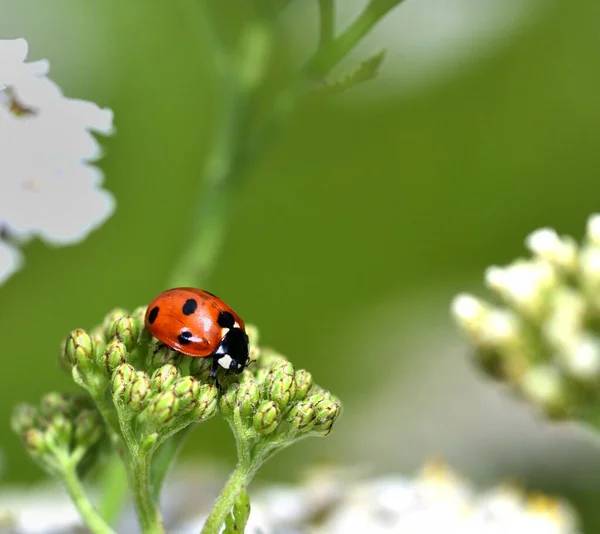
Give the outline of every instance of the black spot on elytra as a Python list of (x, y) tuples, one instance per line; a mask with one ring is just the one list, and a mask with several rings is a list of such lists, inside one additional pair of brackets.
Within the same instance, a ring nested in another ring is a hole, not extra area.
[(195, 299), (189, 298), (191, 299), (186, 300), (182, 308), (184, 315), (189, 315), (193, 314), (196, 310), (198, 305), (197, 301)]
[(219, 313), (219, 314), (217, 322), (222, 328), (233, 328), (235, 323), (235, 319), (231, 313), (226, 311), (223, 311)]
[(150, 324), (153, 324), (155, 321), (158, 315), (159, 311), (159, 307), (157, 306), (155, 306), (150, 312), (148, 316), (148, 320)]
[(191, 343), (192, 333), (191, 331), (182, 331), (178, 336), (178, 340), (181, 345), (185, 345)]

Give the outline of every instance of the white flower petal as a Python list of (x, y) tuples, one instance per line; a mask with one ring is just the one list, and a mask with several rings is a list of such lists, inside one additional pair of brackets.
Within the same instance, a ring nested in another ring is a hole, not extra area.
[(65, 245), (79, 242), (114, 213), (115, 203), (113, 196), (102, 188), (102, 172), (88, 164), (102, 155), (102, 150), (93, 133), (108, 135), (114, 131), (112, 111), (83, 100), (66, 98), (58, 85), (45, 76), (50, 68), (46, 60), (24, 63), (27, 53), (27, 44), (24, 39), (10, 41), (0, 41), (0, 177), (0, 220), (13, 238), (21, 241), (37, 236), (54, 245)]

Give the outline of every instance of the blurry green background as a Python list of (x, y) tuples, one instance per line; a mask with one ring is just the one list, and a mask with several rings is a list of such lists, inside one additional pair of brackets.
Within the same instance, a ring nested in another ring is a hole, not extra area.
[[(485, 266), (523, 255), (523, 239), (532, 229), (548, 225), (580, 237), (588, 214), (599, 210), (600, 84), (600, 4), (594, 0), (573, 3), (550, 1), (504, 44), (448, 77), (409, 93), (376, 84), (340, 98), (308, 98), (302, 101), (284, 132), (247, 178), (230, 213), (228, 238), (208, 289), (231, 303), (247, 321), (259, 325), (263, 342), (278, 348), (346, 401), (346, 411), (375, 399), (383, 382), (402, 389), (403, 376), (390, 376), (394, 361), (411, 358), (411, 352), (377, 353), (378, 328), (358, 328), (381, 303), (395, 302), (399, 323), (418, 291), (444, 295), (433, 314), (446, 315), (447, 297), (480, 280)], [(185, 232), (194, 204), (191, 200), (215, 128), (220, 94), (216, 92), (205, 40), (194, 32), (175, 2), (40, 0), (0, 1), (0, 37), (29, 39), (31, 59), (50, 58), (52, 76), (69, 96), (88, 99), (114, 110), (117, 135), (102, 142), (107, 151), (100, 164), (118, 204), (116, 214), (81, 245), (53, 249), (37, 242), (25, 247), (26, 266), (0, 289), (0, 330), (2, 369), (0, 395), (0, 446), (4, 464), (0, 485), (42, 478), (7, 427), (11, 407), (18, 401), (35, 401), (46, 391), (75, 389), (56, 364), (59, 342), (73, 327), (93, 327), (112, 307), (141, 305), (163, 290), (170, 271), (185, 245)], [(600, 517), (592, 505), (600, 498), (600, 469), (594, 486), (512, 472), (533, 485), (569, 496), (578, 506), (588, 532), (600, 528)], [(216, 420), (197, 430), (183, 453), (189, 457), (234, 461), (234, 444), (225, 425)], [(263, 474), (276, 478), (283, 463), (295, 458), (297, 470), (311, 458), (345, 458), (345, 441), (361, 429), (344, 428), (344, 417), (339, 424), (343, 439), (299, 445), (276, 458)], [(374, 350), (359, 354), (336, 351), (338, 340), (346, 347), (355, 339)], [(290, 41), (282, 30), (278, 61), (285, 66)], [(423, 312), (424, 335), (436, 336)], [(444, 358), (444, 353), (430, 353), (428, 359)]]

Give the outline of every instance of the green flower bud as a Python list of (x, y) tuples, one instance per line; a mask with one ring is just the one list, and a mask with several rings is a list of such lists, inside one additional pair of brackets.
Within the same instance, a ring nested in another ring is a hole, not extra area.
[(145, 436), (144, 436), (140, 444), (140, 450), (144, 452), (148, 452), (152, 450), (156, 445), (160, 436), (158, 432), (153, 432)]
[(219, 408), (223, 416), (230, 417), (233, 413), (236, 406), (237, 392), (239, 387), (239, 383), (233, 383), (228, 386), (222, 394), (219, 400)]
[(169, 390), (161, 392), (154, 396), (145, 413), (145, 417), (153, 424), (164, 424), (170, 422), (179, 410), (180, 405), (179, 400), (174, 393), (175, 392)]
[(333, 396), (330, 395), (329, 397), (324, 399), (315, 406), (316, 420), (312, 430), (320, 433), (324, 436), (328, 436), (331, 431), (333, 425), (341, 413), (341, 404), (339, 400)]
[(100, 355), (104, 349), (106, 345), (106, 339), (104, 331), (101, 327), (96, 327), (90, 332), (90, 336), (92, 340), (94, 348), (94, 353), (97, 358)]
[(45, 454), (48, 450), (48, 446), (46, 442), (46, 438), (44, 433), (40, 430), (35, 428), (32, 428), (25, 432), (23, 439), (24, 444), (27, 451), (33, 456), (39, 456)]
[(316, 419), (316, 414), (314, 405), (308, 401), (300, 401), (294, 405), (294, 406), (286, 416), (287, 421), (296, 429), (301, 432), (307, 432), (311, 429)]
[(261, 348), (260, 355), (258, 362), (259, 368), (269, 368), (278, 363), (287, 362), (287, 360), (284, 356), (269, 348)]
[(77, 366), (82, 373), (87, 373), (92, 369), (94, 352), (93, 347), (93, 342), (89, 334), (84, 329), (75, 329), (67, 338), (65, 351), (66, 353), (66, 359), (73, 365)]
[(268, 434), (273, 432), (277, 427), (279, 423), (280, 410), (275, 402), (271, 401), (265, 401), (259, 406), (253, 419), (253, 427), (259, 432), (263, 434)]
[(199, 388), (194, 405), (191, 411), (195, 420), (199, 421), (208, 419), (215, 415), (217, 410), (218, 396), (218, 389), (216, 386), (209, 384), (204, 384)]
[(50, 417), (46, 431), (46, 439), (54, 442), (54, 443), (64, 447), (69, 447), (73, 430), (71, 422), (64, 414), (56, 413)]
[(76, 446), (80, 446), (88, 448), (93, 446), (102, 436), (104, 431), (103, 423), (99, 413), (94, 410), (87, 409), (80, 412), (74, 420), (74, 437)]
[(128, 353), (124, 342), (118, 339), (112, 339), (105, 348), (100, 358), (100, 363), (103, 369), (105, 369), (108, 376), (111, 376), (117, 367), (126, 362)]
[(31, 405), (22, 404), (16, 406), (11, 417), (11, 426), (14, 432), (20, 436), (22, 436), (25, 432), (38, 425), (38, 417), (37, 410)]
[(190, 364), (189, 371), (191, 375), (197, 377), (201, 382), (205, 382), (208, 380), (212, 363), (211, 358), (192, 358)]
[(109, 333), (110, 338), (114, 337), (123, 342), (124, 345), (129, 349), (133, 348), (139, 333), (137, 326), (133, 318), (129, 316), (124, 316), (114, 322)]
[(143, 305), (136, 308), (132, 311), (131, 316), (139, 332), (144, 326), (145, 324), (145, 317), (147, 309), (147, 306)]
[(251, 378), (247, 379), (240, 383), (237, 395), (237, 406), (240, 410), (240, 414), (244, 417), (248, 417), (253, 414), (260, 399), (260, 391), (257, 382)]
[(186, 407), (192, 404), (196, 399), (199, 393), (200, 385), (198, 381), (193, 376), (185, 376), (185, 377), (177, 379), (172, 386), (172, 390), (179, 400), (181, 407)]
[(163, 343), (159, 343), (151, 349), (150, 366), (151, 368), (155, 369), (169, 363), (177, 366), (181, 359), (182, 355), (178, 352), (173, 350), (169, 347)]
[(106, 315), (103, 322), (102, 327), (107, 338), (112, 337), (111, 332), (114, 332), (114, 326), (117, 321), (123, 317), (127, 316), (128, 314), (127, 310), (120, 308), (114, 308), (110, 313)]
[(295, 375), (295, 371), (293, 365), (289, 362), (282, 361), (274, 364), (270, 368), (269, 373), (265, 379), (266, 396), (276, 402), (281, 409), (287, 407), (290, 402), (294, 400), (296, 392)]
[(180, 376), (180, 372), (178, 368), (171, 364), (165, 364), (154, 372), (151, 379), (151, 388), (155, 391), (159, 392), (169, 389)]
[(260, 368), (255, 371), (254, 376), (255, 379), (258, 384), (264, 384), (265, 380), (269, 373), (269, 369), (267, 368)]
[(132, 383), (136, 376), (136, 371), (129, 363), (121, 363), (115, 370), (113, 374), (111, 387), (113, 395), (120, 396)]
[(57, 412), (67, 413), (71, 409), (72, 404), (69, 399), (65, 395), (55, 392), (51, 392), (42, 397), (40, 404), (40, 414), (44, 417), (48, 417)]
[(313, 379), (311, 373), (303, 369), (301, 369), (296, 371), (295, 375), (296, 389), (296, 400), (303, 400), (307, 395), (311, 389), (313, 385)]
[(127, 401), (127, 405), (133, 409), (139, 411), (144, 407), (146, 399), (150, 391), (150, 381), (146, 373), (138, 371), (133, 379), (129, 388), (129, 393)]

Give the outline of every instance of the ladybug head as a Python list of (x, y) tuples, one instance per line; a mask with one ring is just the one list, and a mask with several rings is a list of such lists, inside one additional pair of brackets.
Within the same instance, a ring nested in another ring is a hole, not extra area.
[(236, 374), (240, 374), (249, 363), (249, 342), (247, 334), (241, 328), (233, 328), (228, 331), (215, 351), (214, 356), (220, 366)]

